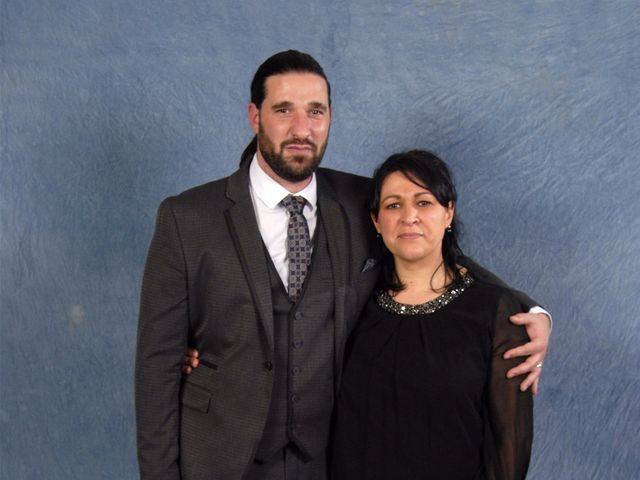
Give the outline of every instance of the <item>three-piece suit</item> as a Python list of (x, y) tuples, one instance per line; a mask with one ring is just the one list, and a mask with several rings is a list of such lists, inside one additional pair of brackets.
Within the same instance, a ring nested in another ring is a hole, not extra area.
[[(136, 363), (136, 406), (139, 463), (142, 478), (183, 479), (240, 479), (255, 459), (269, 455), (284, 442), (294, 441), (303, 455), (313, 457), (326, 447), (334, 396), (339, 383), (346, 339), (374, 286), (379, 269), (374, 257), (375, 234), (366, 210), (370, 182), (367, 178), (322, 168), (317, 171), (318, 224), (314, 238), (313, 260), (299, 301), (289, 302), (260, 236), (249, 188), (248, 161), (234, 174), (167, 199), (160, 206), (144, 272), (141, 300)], [(184, 379), (181, 370), (187, 344), (200, 351), (200, 366)]]

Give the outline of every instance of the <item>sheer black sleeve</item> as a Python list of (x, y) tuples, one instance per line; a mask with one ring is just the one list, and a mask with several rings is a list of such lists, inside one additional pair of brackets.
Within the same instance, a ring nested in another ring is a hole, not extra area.
[(533, 401), (530, 389), (525, 392), (519, 391), (519, 385), (522, 379), (518, 377), (510, 379), (506, 378), (507, 370), (518, 364), (520, 359), (504, 360), (502, 356), (506, 350), (527, 342), (528, 338), (524, 327), (516, 326), (509, 321), (509, 316), (521, 310), (519, 301), (509, 292), (505, 292), (499, 299), (496, 315), (493, 340), (493, 347), (487, 391), (484, 450), (486, 479), (491, 480), (508, 480), (525, 479), (528, 468), (533, 437)]

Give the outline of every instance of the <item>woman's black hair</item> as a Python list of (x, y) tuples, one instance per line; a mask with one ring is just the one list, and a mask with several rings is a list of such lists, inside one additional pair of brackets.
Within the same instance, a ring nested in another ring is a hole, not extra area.
[[(429, 190), (443, 207), (447, 207), (451, 204), (455, 206), (457, 201), (457, 192), (448, 168), (445, 162), (432, 152), (424, 150), (413, 150), (390, 155), (375, 171), (373, 177), (373, 189), (370, 199), (369, 208), (372, 215), (377, 219), (380, 206), (380, 197), (383, 183), (388, 176), (395, 172), (399, 172), (412, 182)], [(458, 266), (458, 260), (463, 254), (458, 242), (459, 230), (459, 224), (455, 214), (449, 229), (445, 233), (442, 244), (442, 253), (444, 266), (448, 274), (453, 277), (452, 282), (458, 282), (461, 278)], [(396, 293), (406, 288), (397, 277), (392, 254), (383, 245), (382, 270), (378, 284), (379, 289)]]

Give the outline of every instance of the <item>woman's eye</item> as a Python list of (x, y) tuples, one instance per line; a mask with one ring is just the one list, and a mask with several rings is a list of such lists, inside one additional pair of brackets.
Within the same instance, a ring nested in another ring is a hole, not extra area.
[(392, 204), (388, 204), (385, 208), (390, 209), (395, 209), (399, 208), (399, 204), (397, 203), (390, 203)]
[(422, 206), (428, 206), (432, 204), (432, 202), (427, 200), (422, 200), (418, 202), (418, 206), (424, 207)]

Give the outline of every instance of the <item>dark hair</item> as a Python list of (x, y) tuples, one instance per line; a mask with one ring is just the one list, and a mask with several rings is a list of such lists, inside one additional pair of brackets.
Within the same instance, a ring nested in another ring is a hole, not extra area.
[[(388, 176), (395, 172), (399, 172), (415, 184), (428, 189), (442, 206), (447, 207), (451, 202), (454, 206), (457, 201), (457, 192), (448, 168), (445, 162), (433, 153), (425, 150), (412, 150), (405, 152), (393, 154), (376, 169), (373, 176), (373, 188), (370, 200), (369, 208), (372, 215), (377, 218), (380, 205), (380, 197), (383, 183)], [(457, 264), (459, 259), (463, 254), (458, 242), (459, 228), (455, 214), (450, 228), (445, 234), (442, 245), (443, 262), (446, 269), (453, 277), (453, 282), (459, 281), (461, 277)], [(397, 277), (392, 254), (383, 246), (382, 271), (378, 285), (380, 289), (398, 292), (405, 288)]]
[[(331, 89), (330, 84), (321, 66), (311, 55), (295, 50), (288, 50), (277, 53), (270, 57), (261, 64), (254, 75), (250, 88), (251, 94), (251, 102), (260, 108), (266, 96), (266, 80), (271, 76), (293, 72), (306, 73), (313, 73), (323, 78), (326, 82), (329, 102), (331, 106)], [(241, 164), (252, 158), (257, 149), (257, 137), (256, 135), (242, 153), (241, 160)]]

